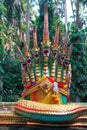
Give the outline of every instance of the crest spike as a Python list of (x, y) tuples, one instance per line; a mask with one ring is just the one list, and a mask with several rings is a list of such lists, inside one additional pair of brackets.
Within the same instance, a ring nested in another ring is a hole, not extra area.
[(66, 53), (67, 44), (68, 44), (69, 31), (68, 31), (66, 35), (65, 41), (63, 47), (62, 48), (62, 52), (63, 54)]
[(53, 49), (58, 49), (59, 36), (59, 24), (57, 22), (55, 35), (53, 46)]
[(37, 31), (36, 26), (33, 26), (33, 40), (34, 46), (34, 50), (38, 50), (39, 49), (37, 43)]
[(21, 62), (25, 62), (25, 59), (22, 53), (21, 52), (21, 51), (17, 45), (15, 43), (15, 49), (17, 50), (18, 54), (19, 57)]
[(22, 36), (24, 43), (25, 55), (26, 57), (30, 56), (30, 52), (28, 46), (28, 44), (26, 42), (26, 38), (24, 34), (24, 32), (22, 32)]
[(70, 58), (72, 51), (72, 43), (69, 47), (69, 49), (67, 53), (67, 57), (66, 55), (67, 59), (71, 59)]
[(48, 43), (49, 43), (49, 36), (48, 23), (48, 5), (49, 4), (45, 3), (44, 8), (44, 28), (43, 39), (43, 43), (44, 45)]

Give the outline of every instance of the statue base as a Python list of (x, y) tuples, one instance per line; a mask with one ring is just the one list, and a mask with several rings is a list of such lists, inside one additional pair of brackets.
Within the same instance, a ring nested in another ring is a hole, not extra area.
[[(20, 125), (35, 126), (41, 126), (48, 127), (46, 126), (55, 127), (53, 126), (58, 127), (79, 127), (83, 126), (81, 127), (86, 126), (87, 128), (87, 110), (86, 110), (83, 112), (76, 112), (77, 113), (77, 117), (75, 117), (75, 112), (74, 113), (70, 112), (73, 114), (68, 113), (69, 115), (66, 114), (66, 117), (67, 115), (69, 119), (67, 122), (64, 118), (64, 113), (61, 114), (63, 115), (60, 115), (62, 118), (61, 117), (62, 121), (53, 122), (54, 123), (47, 121), (49, 122), (45, 121), (41, 121), (43, 118), (42, 116), (42, 119), (40, 121), (38, 120), (28, 116), (23, 116), (22, 114), (18, 115), (19, 113), (16, 114), (15, 112), (14, 105), (16, 103), (7, 102), (3, 102), (1, 103), (0, 104), (0, 125)], [(79, 106), (80, 111), (81, 109), (86, 107), (87, 109), (87, 104), (83, 103), (84, 104), (80, 103), (71, 103), (71, 105), (68, 104), (67, 103), (66, 108), (70, 106), (71, 107), (70, 109), (74, 109), (73, 108), (75, 105), (77, 109), (77, 106)], [(48, 114), (48, 116), (53, 117), (52, 113), (50, 114)], [(46, 116), (47, 116), (45, 113), (45, 119), (47, 119)], [(23, 109), (22, 112), (23, 113), (24, 113)], [(69, 111), (69, 107), (68, 109)], [(20, 109), (19, 111), (21, 111)], [(39, 112), (38, 114), (40, 114)], [(80, 113), (80, 115), (78, 114)], [(41, 115), (43, 116), (43, 114)], [(71, 115), (71, 119), (70, 117)], [(73, 116), (73, 120), (72, 118)], [(55, 114), (54, 115), (55, 117)], [(63, 121), (64, 120), (66, 121)]]

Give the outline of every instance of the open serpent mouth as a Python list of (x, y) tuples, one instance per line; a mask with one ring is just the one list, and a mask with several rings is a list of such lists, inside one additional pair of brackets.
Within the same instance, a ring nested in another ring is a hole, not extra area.
[(23, 62), (22, 65), (24, 67), (26, 67), (27, 63), (25, 62)]
[(54, 52), (53, 50), (53, 57), (56, 58), (57, 56), (57, 52)]
[(39, 58), (39, 54), (36, 53), (35, 56), (36, 60), (37, 59)]
[(29, 57), (27, 60), (28, 64), (32, 63), (31, 62), (31, 59)]
[(44, 49), (44, 56), (49, 56), (50, 51), (48, 50), (50, 49)]

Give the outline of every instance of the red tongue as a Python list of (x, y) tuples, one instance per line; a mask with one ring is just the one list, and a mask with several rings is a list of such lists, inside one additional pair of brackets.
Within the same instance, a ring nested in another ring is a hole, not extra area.
[(30, 64), (31, 63), (31, 59), (29, 59), (26, 61)]
[(44, 50), (44, 54), (46, 55), (50, 52), (48, 50)]

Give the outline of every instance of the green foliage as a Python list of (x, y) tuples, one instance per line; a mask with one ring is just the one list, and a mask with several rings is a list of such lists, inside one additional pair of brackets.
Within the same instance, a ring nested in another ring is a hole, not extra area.
[(75, 43), (80, 43), (78, 42), (83, 43), (84, 43), (86, 38), (86, 34), (87, 30), (85, 29), (80, 29), (76, 28), (75, 24), (73, 22), (70, 27), (70, 34), (71, 32), (70, 39), (73, 44), (75, 40)]
[(85, 31), (83, 30), (79, 30), (76, 28), (74, 27), (76, 26), (72, 26), (71, 30), (70, 41), (72, 44), (73, 42), (72, 60), (71, 58), (72, 68), (72, 80), (71, 95), (72, 101), (75, 101), (77, 96), (79, 96), (82, 102), (83, 100), (84, 102), (84, 99), (87, 95), (87, 91), (86, 93), (87, 87), (87, 61), (85, 59), (86, 55), (85, 50), (84, 39), (85, 41)]
[[(6, 28), (7, 30), (6, 24), (7, 20), (6, 19), (6, 13), (7, 11), (3, 4), (3, 2), (0, 2), (0, 43), (1, 43), (5, 41), (6, 33)], [(5, 43), (3, 43), (3, 44), (4, 44)]]
[(12, 19), (13, 7), (14, 0), (5, 0), (4, 3), (4, 4), (7, 9), (7, 17), (8, 23), (11, 23), (12, 21)]
[(22, 89), (23, 86), (22, 85), (21, 72), (20, 67), (21, 69), (20, 65), (20, 61), (18, 60), (12, 60), (11, 57), (8, 56), (7, 55), (2, 63), (2, 66), (5, 73), (3, 77), (3, 85), (4, 83), (3, 88), (3, 101), (17, 101), (19, 99)]
[(4, 71), (2, 66), (1, 65), (0, 63), (0, 77), (3, 73), (4, 75)]
[(3, 14), (4, 16), (7, 12), (7, 9), (5, 8), (3, 4), (3, 0), (1, 1), (0, 2), (0, 20)]
[(17, 0), (5, 0), (4, 3), (4, 5), (7, 10), (6, 16), (7, 20), (7, 26), (9, 27), (10, 24), (16, 24), (16, 26), (20, 28), (21, 26), (21, 14), (23, 10), (24, 12), (23, 6), (21, 1), (19, 0), (15, 1)]
[(87, 4), (87, 0), (80, 0), (80, 1), (83, 5)]

